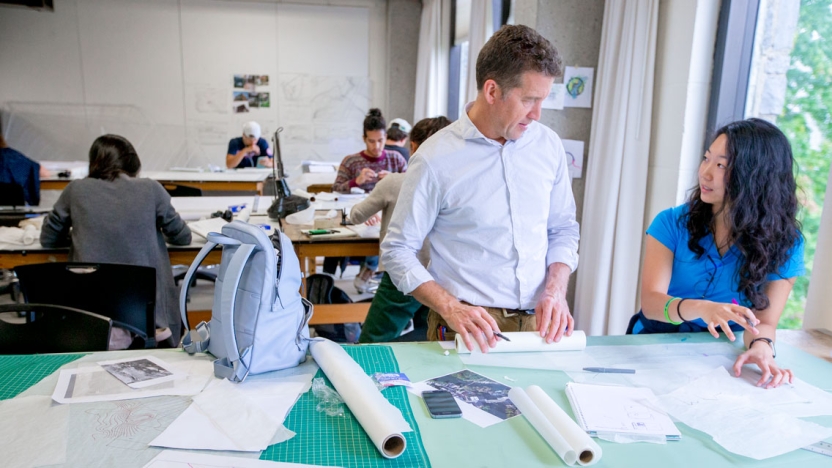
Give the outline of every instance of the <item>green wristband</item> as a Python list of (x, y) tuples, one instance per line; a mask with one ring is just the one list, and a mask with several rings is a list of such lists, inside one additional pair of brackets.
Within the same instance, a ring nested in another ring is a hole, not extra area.
[(673, 325), (677, 326), (682, 324), (684, 322), (676, 322), (672, 320), (669, 316), (668, 310), (671, 303), (675, 300), (679, 300), (681, 298), (677, 297), (671, 297), (666, 303), (664, 307), (664, 316), (667, 321), (668, 322)]

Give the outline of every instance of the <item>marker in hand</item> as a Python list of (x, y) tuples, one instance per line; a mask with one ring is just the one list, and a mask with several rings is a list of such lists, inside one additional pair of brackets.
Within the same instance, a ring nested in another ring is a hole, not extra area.
[[(755, 328), (755, 324), (753, 323), (751, 319), (746, 316), (747, 317), (745, 317), (748, 324), (749, 325), (753, 328)], [(732, 298), (732, 304), (736, 305), (740, 305), (736, 299), (737, 298)]]

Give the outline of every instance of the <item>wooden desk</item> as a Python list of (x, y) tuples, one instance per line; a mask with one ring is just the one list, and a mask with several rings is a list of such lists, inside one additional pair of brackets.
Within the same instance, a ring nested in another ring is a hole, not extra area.
[[(42, 249), (20, 250), (15, 251), (7, 250), (0, 251), (0, 268), (5, 269), (13, 269), (17, 266), (32, 264), (54, 262), (68, 262), (68, 248), (64, 249)], [(169, 247), (168, 251), (172, 265), (191, 264), (202, 246), (200, 245), (193, 245), (182, 247)], [(221, 250), (218, 249), (213, 251), (206, 257), (205, 264), (218, 264), (221, 260)]]
[(154, 179), (163, 184), (174, 184), (198, 188), (204, 191), (248, 191), (262, 194), (264, 182), (268, 176), (268, 171), (232, 171), (215, 173), (207, 172), (156, 171), (143, 173), (140, 176)]
[[(243, 171), (212, 173), (165, 171), (141, 173), (140, 176), (156, 180), (163, 184), (173, 184), (197, 188), (206, 191), (242, 191), (255, 192), (262, 195), (263, 189), (263, 184), (268, 177), (268, 173), (264, 171)], [(52, 178), (41, 180), (41, 190), (63, 190), (73, 179), (65, 179)]]

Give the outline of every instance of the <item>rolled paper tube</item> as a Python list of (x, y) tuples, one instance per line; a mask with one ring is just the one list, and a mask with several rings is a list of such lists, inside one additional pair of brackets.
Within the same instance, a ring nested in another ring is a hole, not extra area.
[(386, 458), (397, 458), (406, 450), (406, 440), (401, 433), (412, 430), (401, 414), (400, 410), (391, 404), (380, 392), (370, 378), (358, 364), (336, 343), (323, 339), (315, 339), (310, 342), (310, 351), (314, 359), (340, 395), (380, 453)]
[[(547, 343), (543, 337), (537, 332), (501, 332), (511, 341), (501, 340), (498, 339), (497, 344), (494, 348), (489, 349), (488, 353), (522, 352), (575, 351), (585, 350), (586, 346), (586, 336), (583, 331), (577, 330), (570, 336), (563, 336), (559, 342)], [(476, 353), (480, 353), (479, 345), (478, 347), (474, 341), (475, 346), (473, 352), (467, 349), (461, 335), (457, 334), (455, 340), (456, 351), (461, 354)]]
[(513, 387), (509, 392), (509, 397), (514, 404), (521, 412), (534, 428), (564, 462), (568, 465), (574, 465), (577, 460), (577, 456), (575, 451), (562, 436), (557, 429), (543, 414), (535, 405), (523, 389), (518, 387)]
[(575, 452), (577, 457), (576, 464), (583, 466), (595, 464), (602, 456), (602, 451), (599, 445), (559, 406), (538, 386), (532, 385), (526, 389), (528, 397), (534, 404), (535, 408), (545, 417)]

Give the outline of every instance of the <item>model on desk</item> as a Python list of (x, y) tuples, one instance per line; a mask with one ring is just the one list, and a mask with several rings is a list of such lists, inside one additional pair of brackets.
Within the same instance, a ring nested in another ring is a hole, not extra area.
[[(61, 194), (53, 209), (44, 221), (40, 241), (44, 247), (70, 247), (69, 261), (115, 263), (152, 267), (156, 269), (156, 301), (155, 308), (156, 326), (163, 331), (157, 334), (157, 339), (168, 339), (166, 328), (170, 330), (169, 345), (177, 346), (181, 335), (181, 320), (178, 305), (178, 295), (165, 242), (175, 245), (188, 245), (191, 241), (191, 231), (171, 205), (170, 196), (157, 181), (136, 177), (142, 165), (130, 141), (115, 135), (105, 135), (95, 140), (90, 150), (90, 166), (89, 177), (71, 182)], [(111, 349), (126, 348), (133, 339), (115, 330), (111, 336)]]
[[(557, 341), (574, 328), (565, 296), (569, 274), (576, 268), (579, 233), (565, 153), (560, 138), (550, 129), (538, 123), (543, 99), (547, 96), (555, 77), (561, 74), (561, 61), (555, 46), (533, 29), (521, 25), (503, 27), (484, 45), (477, 60), (476, 75), (478, 95), (458, 120), (423, 143), (413, 157), (382, 247), (382, 260), (395, 285), (429, 307), (428, 338), (439, 339), (445, 329), (461, 334), (467, 347), (472, 350), (475, 340), (483, 352), (496, 345), (495, 331), (537, 331), (549, 341)], [(429, 238), (431, 263), (427, 270), (417, 259), (425, 238)]]

